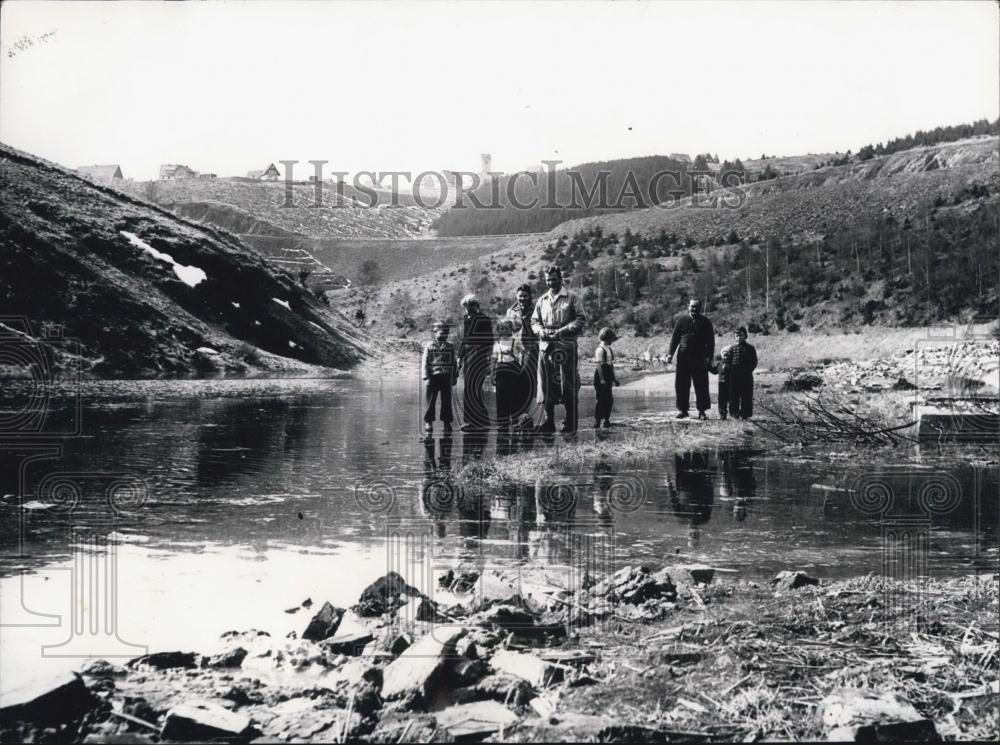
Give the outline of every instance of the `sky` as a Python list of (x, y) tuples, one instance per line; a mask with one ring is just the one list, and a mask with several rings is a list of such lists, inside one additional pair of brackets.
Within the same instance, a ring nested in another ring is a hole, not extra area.
[(942, 125), (1000, 116), (1000, 55), (996, 2), (627, 2), (615, 3), (341, 2), (67, 3), (18, 0), (0, 5), (0, 141), (67, 166), (120, 163), (127, 178), (155, 178), (160, 163), (185, 163), (202, 172), (237, 176), (282, 159), (300, 159), (303, 178), (310, 159), (328, 160), (326, 171), (478, 169), (480, 153), (492, 153), (494, 170), (510, 172), (558, 159), (567, 165), (638, 155), (711, 152), (727, 158), (841, 151)]

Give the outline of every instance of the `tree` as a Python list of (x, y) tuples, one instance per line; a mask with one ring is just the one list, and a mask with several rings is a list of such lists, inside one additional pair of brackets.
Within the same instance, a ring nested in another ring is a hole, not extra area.
[(309, 278), (313, 273), (311, 269), (300, 269), (298, 272), (299, 281), (303, 288), (307, 288), (307, 282)]
[(380, 266), (375, 259), (367, 259), (362, 261), (357, 272), (356, 281), (361, 301), (360, 318), (367, 318), (367, 305), (375, 295), (383, 279)]

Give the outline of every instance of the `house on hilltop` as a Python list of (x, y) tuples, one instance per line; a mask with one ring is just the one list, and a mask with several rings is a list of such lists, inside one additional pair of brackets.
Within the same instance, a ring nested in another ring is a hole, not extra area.
[(672, 159), (682, 163), (691, 164), (692, 160), (689, 155), (682, 153), (671, 153), (669, 157)]
[(198, 172), (185, 165), (177, 164), (162, 164), (160, 167), (159, 176), (160, 180), (174, 180), (194, 178), (198, 177)]
[(266, 169), (260, 170), (252, 170), (247, 173), (247, 178), (266, 181), (277, 181), (280, 177), (280, 173), (274, 164), (272, 162)]
[(100, 165), (82, 166), (76, 169), (77, 173), (87, 179), (95, 183), (106, 186), (121, 183), (123, 180), (123, 176), (120, 166), (116, 164)]

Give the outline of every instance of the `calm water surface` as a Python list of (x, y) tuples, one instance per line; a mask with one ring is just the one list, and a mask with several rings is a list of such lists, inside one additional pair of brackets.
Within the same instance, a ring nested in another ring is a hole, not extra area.
[[(605, 462), (588, 463), (547, 482), (525, 483), (502, 492), (483, 487), (460, 488), (449, 475), (464, 465), (502, 450), (567, 448), (561, 439), (530, 444), (463, 437), (422, 442), (415, 386), (395, 382), (333, 380), (103, 383), (84, 386), (78, 411), (73, 396), (52, 401), (46, 432), (79, 432), (73, 436), (28, 438), (0, 446), (0, 624), (0, 688), (7, 689), (31, 673), (80, 667), (80, 656), (136, 655), (143, 647), (205, 649), (226, 629), (256, 627), (282, 635), (305, 624), (306, 612), (284, 613), (307, 597), (348, 606), (368, 582), (393, 567), (430, 591), (430, 572), (462, 562), (508, 566), (541, 561), (554, 575), (607, 570), (630, 563), (661, 564), (672, 555), (739, 571), (739, 576), (762, 578), (789, 566), (827, 577), (898, 571), (945, 575), (996, 569), (998, 468), (909, 466), (865, 462), (864, 454), (841, 464), (770, 457), (757, 449), (680, 451), (618, 471)], [(616, 394), (616, 416), (663, 411), (673, 403), (668, 397)], [(592, 408), (592, 392), (583, 388), (580, 411)]]

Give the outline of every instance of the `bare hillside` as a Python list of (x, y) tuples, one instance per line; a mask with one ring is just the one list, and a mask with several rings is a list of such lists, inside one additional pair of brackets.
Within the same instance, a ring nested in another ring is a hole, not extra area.
[[(408, 238), (427, 233), (430, 225), (444, 210), (423, 208), (405, 193), (398, 196), (398, 206), (392, 206), (387, 194), (380, 194), (378, 206), (368, 207), (365, 196), (344, 185), (344, 199), (339, 199), (331, 183), (323, 184), (322, 206), (316, 207), (315, 184), (296, 182), (293, 186), (293, 207), (286, 206), (286, 186), (284, 182), (267, 182), (238, 178), (216, 178), (137, 182), (123, 185), (129, 192), (148, 201), (183, 212), (187, 203), (229, 206), (249, 215), (262, 224), (270, 225), (285, 233), (311, 236)], [(232, 230), (231, 217), (219, 212), (201, 208), (203, 212), (198, 219)], [(258, 231), (234, 230), (238, 233)]]
[[(24, 347), (27, 357), (5, 356), (5, 369), (42, 365), (67, 372), (79, 371), (102, 376), (167, 376), (220, 373), (250, 374), (263, 370), (303, 373), (318, 366), (348, 368), (366, 357), (369, 346), (352, 326), (285, 275), (273, 271), (265, 260), (231, 235), (195, 224), (114, 190), (97, 186), (62, 168), (0, 144), (0, 301), (5, 313), (0, 331), (9, 349)], [(34, 360), (32, 349), (43, 355), (44, 361)]]
[[(854, 229), (868, 231), (874, 221), (899, 226), (930, 219), (928, 211), (960, 221), (980, 208), (994, 209), (1000, 182), (997, 137), (986, 137), (904, 151), (862, 163), (831, 167), (744, 186), (741, 205), (727, 209), (721, 202), (733, 193), (715, 192), (716, 207), (693, 206), (690, 198), (674, 209), (657, 207), (565, 222), (543, 236), (513, 237), (503, 249), (471, 261), (458, 262), (418, 277), (384, 285), (368, 314), (374, 328), (385, 334), (413, 333), (435, 316), (458, 317), (457, 299), (466, 291), (477, 291), (495, 313), (504, 307), (518, 285), (526, 281), (541, 288), (539, 269), (548, 262), (576, 265), (585, 258), (585, 273), (571, 278), (571, 285), (603, 301), (613, 292), (622, 299), (621, 310), (606, 317), (626, 328), (637, 324), (635, 312), (652, 302), (648, 289), (627, 289), (611, 280), (617, 270), (622, 282), (674, 282), (673, 295), (683, 298), (693, 291), (696, 276), (715, 287), (745, 280), (702, 272), (707, 261), (730, 261), (740, 250), (749, 251), (754, 262), (763, 265), (763, 245), (771, 239), (780, 242), (786, 257), (819, 255), (814, 248), (826, 239)], [(788, 300), (797, 306), (788, 310), (801, 324), (855, 322), (844, 314), (843, 304), (863, 306), (885, 307), (888, 298), (870, 296), (870, 292), (889, 292), (882, 283), (864, 273), (859, 256), (857, 276), (843, 275), (844, 288), (831, 288), (827, 313), (821, 299), (817, 308), (803, 306), (807, 299)], [(360, 298), (348, 289), (332, 296), (349, 313)], [(582, 254), (572, 253), (571, 238), (583, 235)], [(624, 246), (626, 235), (655, 244)], [(883, 323), (905, 323), (903, 318), (886, 315)], [(685, 261), (693, 261), (700, 269), (685, 268)], [(655, 323), (668, 322), (661, 311)], [(867, 311), (860, 322), (873, 322)], [(895, 262), (903, 260), (903, 253), (895, 253)], [(754, 285), (764, 285), (754, 274)], [(595, 244), (595, 231), (603, 235)], [(907, 239), (900, 233), (893, 240)]]

